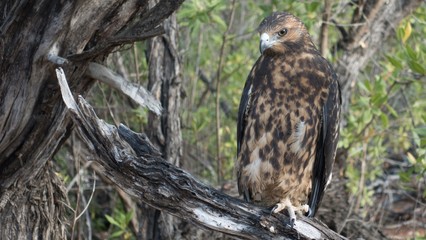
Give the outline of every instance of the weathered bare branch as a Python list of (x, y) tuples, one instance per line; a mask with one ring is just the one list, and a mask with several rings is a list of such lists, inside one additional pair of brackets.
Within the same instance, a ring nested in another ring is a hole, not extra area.
[[(137, 84), (129, 81), (122, 76), (116, 73), (110, 69), (100, 64), (93, 62), (89, 62), (88, 67), (86, 71), (86, 75), (91, 78), (93, 78), (107, 84), (117, 90), (126, 95), (132, 99), (137, 103), (143, 107), (146, 107), (155, 113), (160, 116), (162, 109), (161, 103), (148, 91), (144, 87)], [(52, 62), (58, 65), (62, 65), (70, 62), (65, 58), (60, 57), (53, 54), (48, 54), (47, 59)], [(62, 78), (61, 73), (57, 72), (57, 76)]]
[(118, 90), (124, 94), (128, 96), (142, 106), (148, 108), (152, 111), (158, 115), (160, 115), (162, 110), (161, 103), (148, 91), (143, 87), (137, 84), (131, 82), (126, 79), (120, 75), (114, 72), (110, 69), (98, 63), (90, 62), (86, 72), (87, 75), (93, 78), (105, 83)]

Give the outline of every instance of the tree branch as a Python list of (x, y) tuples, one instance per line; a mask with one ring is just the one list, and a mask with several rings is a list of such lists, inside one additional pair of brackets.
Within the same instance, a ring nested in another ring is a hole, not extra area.
[(98, 63), (90, 62), (87, 69), (86, 74), (91, 77), (107, 84), (123, 93), (135, 101), (142, 106), (148, 108), (156, 114), (160, 115), (162, 110), (161, 103), (148, 91), (143, 87), (137, 84), (131, 82), (126, 79), (120, 75), (114, 72), (110, 69)]
[[(161, 115), (162, 108), (161, 103), (148, 91), (144, 87), (137, 84), (131, 82), (122, 76), (116, 73), (110, 69), (100, 64), (93, 62), (89, 62), (86, 72), (87, 76), (94, 79), (107, 84), (111, 87), (119, 91), (127, 96), (143, 107), (146, 107), (157, 115)], [(50, 52), (47, 56), (48, 60), (56, 64), (61, 66), (69, 63), (68, 59), (57, 56)]]
[(326, 56), (328, 49), (328, 26), (327, 22), (329, 21), (331, 10), (331, 5), (332, 5), (330, 0), (324, 0), (324, 7), (320, 32), (320, 37), (319, 42), (320, 42), (319, 46), (320, 52), (322, 56)]
[(80, 96), (77, 104), (68, 87), (63, 69), (57, 69), (57, 75), (61, 89), (63, 99), (69, 110), (82, 138), (93, 152), (99, 156), (98, 162), (105, 170), (105, 175), (114, 183), (126, 192), (153, 207), (169, 213), (175, 216), (186, 219), (205, 228), (215, 230), (235, 236), (248, 239), (345, 239), (316, 220), (304, 217), (300, 217), (296, 222), (294, 228), (290, 227), (290, 222), (288, 217), (282, 214), (271, 215), (269, 210), (259, 207), (229, 196), (211, 187), (205, 185), (193, 177), (188, 173), (164, 160), (161, 153), (150, 142), (146, 135), (133, 132), (124, 125), (117, 127), (107, 124), (102, 120), (98, 119), (92, 107)]

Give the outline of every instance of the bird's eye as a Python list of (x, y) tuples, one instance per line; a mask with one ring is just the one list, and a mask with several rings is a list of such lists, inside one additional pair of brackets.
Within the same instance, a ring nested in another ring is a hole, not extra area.
[(287, 29), (285, 28), (281, 30), (277, 33), (279, 34), (277, 35), (282, 36), (287, 34)]

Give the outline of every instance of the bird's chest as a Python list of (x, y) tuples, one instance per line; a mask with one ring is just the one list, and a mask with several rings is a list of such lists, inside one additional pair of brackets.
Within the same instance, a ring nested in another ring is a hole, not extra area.
[(311, 171), (315, 156), (315, 152), (319, 126), (321, 119), (321, 97), (317, 90), (310, 87), (306, 79), (301, 79), (299, 83), (283, 77), (277, 78), (259, 83), (254, 83), (251, 97), (250, 108), (248, 112), (246, 135), (248, 139), (245, 154), (248, 158), (250, 163), (247, 169), (261, 175), (270, 176), (270, 187), (274, 188), (279, 184), (286, 184), (295, 183), (295, 190), (303, 184), (306, 189), (310, 187)]
[(247, 109), (248, 115), (248, 123), (253, 129), (255, 139), (259, 139), (263, 133), (270, 133), (275, 136), (274, 139), (282, 140), (283, 142), (296, 141), (296, 139), (290, 139), (291, 137), (299, 139), (301, 141), (306, 141), (305, 136), (314, 128), (318, 126), (321, 116), (321, 110), (325, 100), (325, 96), (319, 88), (311, 85), (307, 77), (295, 78), (290, 79), (283, 75), (273, 78), (266, 78), (262, 81), (253, 84), (253, 88), (251, 93), (249, 109)]
[(314, 162), (320, 119), (319, 108), (309, 102), (308, 95), (300, 89), (295, 91), (291, 86), (273, 89), (267, 87), (261, 88), (259, 92), (253, 92), (252, 104), (247, 123), (246, 136), (251, 140), (247, 141), (245, 155), (250, 162), (244, 169), (244, 173), (250, 178), (256, 179), (262, 176), (262, 182), (264, 190), (254, 191), (259, 193), (259, 200), (266, 204), (272, 204), (280, 200), (281, 196), (288, 196), (297, 203), (304, 203), (311, 188), (312, 168)]

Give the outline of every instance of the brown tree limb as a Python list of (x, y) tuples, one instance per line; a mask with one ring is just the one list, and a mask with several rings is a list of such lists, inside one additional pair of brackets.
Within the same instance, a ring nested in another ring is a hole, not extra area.
[(235, 236), (248, 239), (346, 239), (332, 231), (317, 220), (304, 217), (300, 217), (296, 222), (293, 229), (290, 225), (289, 218), (283, 214), (271, 215), (269, 210), (250, 204), (239, 199), (233, 198), (211, 187), (205, 185), (186, 172), (163, 159), (162, 155), (150, 142), (146, 135), (133, 132), (123, 125), (116, 127), (98, 119), (92, 107), (81, 96), (78, 103), (75, 102), (67, 85), (63, 69), (58, 69), (57, 74), (60, 84), (63, 99), (69, 110), (82, 138), (93, 152), (99, 156), (97, 161), (104, 169), (105, 176), (126, 192), (155, 208), (165, 211), (173, 215), (190, 221), (205, 228), (218, 231)]

